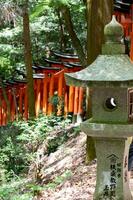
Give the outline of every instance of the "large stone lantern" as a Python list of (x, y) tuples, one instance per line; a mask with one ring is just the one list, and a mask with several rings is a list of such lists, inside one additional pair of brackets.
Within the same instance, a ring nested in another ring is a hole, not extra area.
[(123, 34), (123, 28), (116, 20), (114, 16), (111, 22), (105, 26), (104, 32), (105, 36), (105, 43), (102, 49), (102, 55), (99, 55), (98, 57), (91, 65), (79, 72), (67, 74), (65, 75), (67, 84), (70, 85), (88, 87), (92, 88), (92, 118), (86, 121), (81, 124), (81, 128), (88, 136), (92, 136), (95, 142), (97, 158), (97, 176), (96, 187), (94, 197), (95, 200), (129, 200), (133, 199), (129, 188), (128, 175), (128, 155), (130, 142), (133, 135), (133, 124), (129, 120), (129, 98), (128, 94), (129, 88), (133, 88), (133, 65), (130, 61), (128, 56), (124, 54), (125, 50), (124, 46), (121, 42)]

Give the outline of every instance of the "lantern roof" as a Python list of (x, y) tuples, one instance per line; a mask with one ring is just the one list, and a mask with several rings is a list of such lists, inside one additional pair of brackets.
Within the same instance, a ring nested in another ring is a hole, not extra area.
[(113, 15), (112, 21), (108, 24), (106, 25), (104, 29), (105, 43), (102, 48), (102, 55), (99, 55), (95, 61), (90, 65), (86, 68), (78, 72), (74, 73), (66, 73), (65, 76), (67, 84), (70, 85), (86, 87), (102, 87), (100, 86), (107, 87), (128, 87), (133, 86), (133, 65), (130, 60), (128, 56), (129, 55), (124, 54), (125, 50), (124, 46), (121, 42), (121, 41), (123, 34), (123, 28), (116, 20), (114, 16)]

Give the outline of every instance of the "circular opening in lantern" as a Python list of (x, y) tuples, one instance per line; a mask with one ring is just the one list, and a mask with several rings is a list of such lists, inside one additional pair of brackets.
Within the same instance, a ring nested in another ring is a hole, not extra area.
[(117, 105), (115, 99), (112, 97), (108, 98), (107, 99), (105, 102), (105, 106), (108, 110), (112, 111), (110, 110), (113, 110), (117, 108)]

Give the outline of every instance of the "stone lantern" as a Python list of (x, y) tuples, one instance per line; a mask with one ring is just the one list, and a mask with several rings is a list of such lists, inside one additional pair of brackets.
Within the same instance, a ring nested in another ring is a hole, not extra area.
[(129, 89), (133, 87), (133, 65), (130, 61), (128, 56), (124, 54), (125, 48), (121, 41), (123, 34), (123, 28), (116, 20), (114, 16), (111, 22), (105, 26), (104, 32), (105, 38), (105, 43), (102, 48), (102, 55), (99, 55), (95, 61), (91, 65), (79, 72), (66, 74), (65, 76), (67, 84), (77, 86), (88, 87), (92, 88), (92, 118), (86, 121), (81, 124), (81, 130), (85, 132), (88, 136), (92, 136), (95, 142), (96, 151), (97, 157), (97, 176), (96, 187), (94, 195), (94, 200), (129, 200), (133, 199), (129, 188), (128, 169), (128, 157), (129, 147), (133, 133), (133, 124), (129, 120), (129, 97), (128, 93)]

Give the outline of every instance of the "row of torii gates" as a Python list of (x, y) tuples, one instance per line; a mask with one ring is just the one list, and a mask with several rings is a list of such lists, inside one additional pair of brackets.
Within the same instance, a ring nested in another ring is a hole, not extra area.
[[(35, 101), (35, 105), (36, 117), (41, 112), (46, 115), (51, 115), (54, 111), (58, 115), (66, 115), (70, 113), (75, 116), (82, 115), (84, 111), (83, 106), (85, 93), (85, 89), (80, 87), (67, 86), (64, 77), (64, 73), (75, 72), (81, 70), (82, 66), (80, 65), (79, 60), (77, 56), (54, 52), (55, 56), (58, 57), (58, 61), (47, 59), (45, 59), (46, 63), (46, 66), (33, 66), (34, 74), (34, 85)], [(20, 117), (27, 120), (28, 118), (28, 105), (27, 88), (27, 84), (25, 80), (16, 80), (9, 82), (7, 81), (4, 87), (0, 87), (0, 126), (6, 125), (10, 119), (10, 121), (16, 120)], [(124, 29), (124, 34), (125, 38), (130, 38), (130, 49), (129, 56), (133, 62), (133, 13), (133, 5), (129, 8), (131, 9), (129, 13), (121, 13), (119, 9), (115, 9), (115, 14), (119, 22), (123, 25)]]
[[(41, 112), (46, 115), (51, 115), (54, 111), (58, 115), (67, 115), (68, 113), (72, 113), (75, 115), (78, 113), (83, 114), (83, 109), (82, 107), (84, 90), (85, 89), (71, 86), (66, 86), (64, 78), (64, 73), (68, 72), (75, 72), (80, 70), (81, 68), (78, 57), (74, 55), (66, 55), (55, 53), (60, 59), (60, 61), (56, 61), (45, 59), (48, 64), (47, 66), (33, 66), (34, 74), (33, 78), (34, 78), (35, 105), (36, 117)], [(20, 117), (21, 118), (28, 119), (28, 105), (27, 88), (27, 84), (25, 80), (16, 80), (12, 81), (7, 81), (4, 88), (0, 88), (0, 125), (6, 125), (10, 117), (10, 121), (14, 121)], [(20, 73), (22, 72), (17, 72)]]

